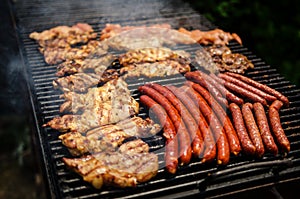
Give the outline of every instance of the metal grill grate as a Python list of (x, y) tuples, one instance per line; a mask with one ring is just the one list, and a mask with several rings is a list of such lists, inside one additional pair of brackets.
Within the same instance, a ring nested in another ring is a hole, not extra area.
[[(60, 92), (53, 89), (52, 82), (55, 78), (56, 66), (46, 65), (36, 43), (28, 38), (29, 33), (46, 29), (59, 25), (72, 25), (78, 22), (90, 23), (98, 34), (106, 23), (119, 23), (123, 25), (139, 25), (161, 23), (169, 23), (175, 28), (181, 27), (206, 30), (216, 27), (192, 9), (186, 3), (179, 1), (146, 1), (130, 1), (125, 4), (121, 4), (117, 1), (95, 1), (18, 1), (12, 7), (15, 12), (17, 25), (24, 62), (24, 66), (28, 72), (28, 80), (36, 129), (36, 135), (38, 142), (37, 150), (41, 150), (42, 159), (51, 197), (56, 198), (112, 198), (126, 198), (159, 197), (163, 198), (190, 197), (197, 195), (216, 196), (224, 195), (238, 191), (251, 189), (270, 185), (300, 178), (300, 119), (300, 89), (283, 78), (277, 71), (244, 47), (232, 42), (229, 46), (232, 51), (244, 54), (254, 63), (256, 69), (249, 71), (246, 75), (281, 92), (289, 98), (291, 103), (290, 107), (281, 110), (281, 118), (284, 129), (291, 143), (291, 151), (285, 159), (266, 155), (262, 160), (249, 159), (245, 157), (231, 157), (231, 163), (225, 167), (219, 167), (214, 164), (209, 165), (200, 163), (195, 160), (191, 164), (181, 167), (176, 175), (172, 176), (160, 169), (157, 176), (149, 182), (137, 186), (137, 188), (129, 189), (107, 188), (100, 191), (94, 189), (77, 175), (67, 169), (62, 162), (61, 158), (70, 154), (58, 138), (59, 133), (49, 128), (41, 128), (43, 124), (59, 114), (59, 107), (63, 100), (59, 98)], [(179, 84), (184, 79), (180, 76), (154, 80), (163, 84)], [(146, 79), (140, 79), (128, 82), (134, 97), (137, 97), (136, 88), (145, 83)], [(153, 149), (162, 145), (163, 139), (158, 136), (148, 141)], [(140, 9), (132, 5), (142, 5), (151, 9)], [(218, 174), (207, 178), (209, 172)], [(159, 159), (163, 161), (163, 154), (159, 153)]]

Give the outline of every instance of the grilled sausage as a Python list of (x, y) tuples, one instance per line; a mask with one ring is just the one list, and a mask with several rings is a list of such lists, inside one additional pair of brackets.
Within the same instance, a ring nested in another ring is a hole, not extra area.
[(196, 157), (200, 157), (203, 153), (204, 149), (204, 143), (202, 135), (199, 128), (198, 127), (196, 122), (187, 109), (177, 97), (167, 88), (161, 85), (155, 83), (151, 83), (144, 86), (148, 86), (154, 89), (169, 100), (176, 109), (183, 119), (184, 122), (190, 135), (192, 142), (193, 155)]
[(213, 135), (203, 115), (200, 111), (198, 106), (196, 106), (193, 100), (183, 91), (179, 88), (177, 88), (174, 86), (167, 86), (167, 88), (171, 90), (181, 101), (187, 108), (190, 112), (193, 117), (196, 121), (201, 132), (203, 137), (205, 146), (205, 150), (203, 154), (202, 162), (211, 162), (216, 156), (216, 143), (214, 139)]
[(224, 85), (224, 80), (218, 77), (213, 73), (212, 73), (208, 76), (210, 76), (210, 80), (211, 79), (214, 81), (214, 85), (218, 88), (223, 95), (224, 96), (225, 96), (228, 101), (235, 103), (239, 105), (242, 105), (244, 102), (245, 101), (241, 98), (237, 96), (231, 92), (227, 89), (226, 88)]
[(267, 106), (268, 105), (267, 101), (263, 98), (256, 94), (251, 92), (248, 90), (233, 83), (226, 81), (224, 81), (224, 86), (235, 93), (236, 93), (254, 102), (258, 102), (262, 103), (262, 104)]
[(269, 94), (274, 96), (278, 99), (283, 102), (285, 106), (289, 106), (289, 102), (288, 98), (279, 92), (274, 89), (273, 89), (266, 85), (260, 83), (245, 76), (239, 74), (228, 72), (224, 73), (226, 74), (241, 80), (246, 83), (255, 87), (263, 91), (264, 91)]
[(166, 139), (165, 150), (165, 154), (166, 170), (170, 173), (175, 174), (177, 170), (178, 164), (178, 141), (175, 128), (172, 122), (167, 114), (163, 108), (156, 102), (151, 98), (145, 95), (141, 95), (143, 96), (140, 96), (140, 102), (150, 110), (154, 112), (155, 116), (156, 115), (160, 122), (161, 126), (163, 126), (163, 134)]
[(278, 148), (274, 140), (269, 127), (268, 121), (263, 105), (259, 103), (254, 103), (253, 106), (253, 108), (257, 124), (259, 128), (262, 139), (265, 146), (266, 150), (274, 154), (275, 155), (277, 155), (278, 151)]
[(224, 98), (220, 92), (215, 86), (211, 84), (203, 78), (199, 72), (200, 71), (195, 71), (193, 72), (187, 72), (185, 75), (186, 78), (191, 81), (199, 84), (211, 92), (214, 97), (215, 97), (218, 102), (226, 107), (228, 107), (228, 103), (226, 99)]
[(257, 157), (262, 157), (265, 151), (261, 136), (258, 128), (253, 115), (252, 111), (253, 105), (250, 103), (245, 103), (242, 107), (242, 112), (245, 123), (246, 126), (251, 139), (256, 149), (256, 153)]
[(218, 76), (228, 82), (230, 82), (245, 89), (250, 91), (251, 92), (256, 94), (267, 100), (268, 102), (272, 102), (276, 100), (276, 97), (265, 92), (250, 85), (245, 83), (244, 82), (240, 80), (228, 75), (220, 73)]
[(181, 118), (177, 111), (171, 103), (162, 95), (155, 90), (149, 87), (145, 86), (140, 86), (138, 89), (141, 93), (147, 95), (157, 102), (165, 109), (174, 125), (178, 135), (180, 146), (180, 151), (179, 153), (181, 164), (187, 164), (190, 162), (192, 154), (191, 144), (190, 137), (185, 125), (181, 120)]
[(284, 131), (281, 125), (279, 113), (280, 108), (283, 106), (283, 102), (278, 100), (276, 100), (270, 105), (269, 110), (269, 116), (270, 124), (271, 128), (280, 147), (285, 153), (288, 153), (290, 150), (290, 143), (286, 136)]
[(228, 140), (231, 152), (235, 155), (237, 155), (241, 150), (241, 148), (240, 143), (235, 130), (229, 118), (222, 107), (218, 103), (210, 94), (208, 91), (198, 84), (193, 83), (191, 82), (187, 82), (187, 84), (193, 87), (206, 101), (211, 107), (214, 112), (218, 118), (222, 126), (222, 123)]
[(220, 124), (217, 118), (214, 114), (210, 107), (200, 94), (197, 92), (192, 88), (187, 86), (183, 86), (182, 89), (183, 90), (187, 93), (194, 102), (197, 103), (207, 122), (210, 126), (214, 135), (217, 145), (218, 154), (217, 157), (217, 163), (220, 164), (226, 165), (229, 161), (230, 153), (229, 144), (226, 136), (224, 130)]
[(235, 128), (241, 144), (243, 149), (244, 153), (250, 155), (254, 155), (256, 150), (256, 149), (251, 140), (249, 137), (247, 130), (245, 126), (242, 113), (240, 108), (237, 104), (233, 103), (232, 102), (229, 106), (229, 110), (230, 110)]

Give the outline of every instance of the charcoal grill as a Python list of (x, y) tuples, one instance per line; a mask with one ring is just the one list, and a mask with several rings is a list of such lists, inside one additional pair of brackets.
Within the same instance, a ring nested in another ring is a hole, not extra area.
[[(283, 127), (291, 143), (291, 152), (284, 158), (280, 156), (276, 157), (266, 155), (260, 160), (244, 157), (232, 157), (229, 165), (222, 167), (215, 164), (205, 164), (195, 161), (186, 166), (180, 167), (176, 175), (170, 175), (160, 169), (157, 176), (148, 182), (129, 189), (107, 188), (100, 190), (96, 190), (74, 173), (67, 170), (60, 158), (71, 156), (58, 138), (59, 133), (49, 128), (41, 128), (43, 124), (59, 114), (59, 105), (64, 101), (59, 98), (60, 93), (53, 89), (52, 82), (55, 78), (56, 67), (45, 63), (36, 43), (27, 36), (32, 32), (45, 30), (58, 25), (72, 25), (78, 22), (85, 22), (92, 25), (95, 31), (99, 33), (106, 23), (117, 23), (123, 25), (140, 25), (160, 23), (169, 23), (175, 28), (184, 27), (188, 29), (196, 29), (207, 30), (217, 28), (186, 3), (179, 0), (154, 1), (140, 0), (127, 1), (125, 5), (115, 0), (105, 1), (92, 0), (88, 1), (62, 1), (54, 0), (48, 1), (30, 0), (22, 0), (10, 5), (14, 14), (23, 63), (28, 75), (27, 79), (36, 131), (36, 149), (40, 155), (49, 197), (54, 198), (167, 198), (186, 198), (198, 196), (220, 197), (238, 192), (271, 186), (277, 184), (300, 179), (300, 93), (300, 89), (281, 76), (277, 71), (251, 52), (245, 47), (233, 42), (228, 45), (232, 51), (244, 54), (255, 65), (255, 69), (248, 71), (246, 75), (281, 92), (289, 98), (291, 103), (289, 108), (281, 109), (281, 118)], [(176, 85), (182, 81), (181, 75), (167, 78), (152, 80), (164, 84), (171, 84)], [(136, 87), (145, 83), (146, 79), (140, 79), (133, 81), (129, 81), (129, 88), (137, 99)], [(164, 140), (159, 136), (147, 140), (153, 150), (162, 146)], [(163, 160), (163, 152), (158, 156)]]

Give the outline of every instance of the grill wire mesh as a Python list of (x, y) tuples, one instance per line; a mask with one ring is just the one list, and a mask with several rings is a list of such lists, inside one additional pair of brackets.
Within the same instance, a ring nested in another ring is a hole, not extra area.
[[(63, 100), (59, 98), (60, 92), (53, 89), (52, 82), (55, 78), (56, 66), (45, 64), (43, 57), (38, 51), (38, 45), (28, 37), (31, 32), (44, 30), (59, 25), (72, 25), (78, 22), (89, 23), (97, 33), (108, 23), (117, 23), (123, 25), (140, 25), (160, 23), (169, 23), (174, 28), (184, 27), (188, 29), (196, 29), (207, 30), (217, 28), (183, 1), (153, 1), (139, 0), (129, 1), (122, 5), (117, 1), (77, 1), (31, 1), (25, 0), (16, 2), (12, 6), (14, 12), (24, 64), (28, 74), (28, 81), (36, 130), (37, 148), (40, 152), (41, 158), (50, 195), (54, 198), (112, 198), (140, 198), (145, 197), (150, 198), (159, 197), (163, 198), (190, 197), (201, 195), (216, 197), (244, 190), (267, 186), (300, 178), (300, 90), (280, 75), (277, 71), (251, 52), (245, 47), (233, 42), (229, 46), (232, 52), (246, 55), (256, 68), (247, 72), (246, 76), (276, 89), (288, 97), (291, 103), (289, 108), (283, 108), (280, 113), (283, 127), (291, 144), (291, 152), (285, 158), (266, 155), (260, 160), (244, 157), (231, 157), (230, 163), (225, 167), (220, 167), (215, 164), (208, 165), (195, 161), (186, 166), (181, 167), (176, 175), (172, 176), (160, 169), (156, 177), (148, 182), (129, 189), (107, 188), (100, 191), (92, 188), (89, 184), (84, 182), (78, 175), (68, 170), (61, 161), (61, 157), (70, 156), (67, 150), (58, 138), (59, 133), (49, 128), (41, 128), (43, 124), (59, 114), (59, 107)], [(154, 80), (162, 84), (171, 84), (175, 85), (181, 82), (183, 78), (177, 76)], [(136, 88), (145, 83), (146, 79), (140, 79), (136, 81), (129, 81), (129, 88), (132, 92), (137, 99)], [(162, 138), (158, 136), (148, 140), (152, 150), (163, 145)], [(163, 164), (163, 154), (159, 154), (160, 164)], [(139, 9), (143, 7), (148, 9)]]

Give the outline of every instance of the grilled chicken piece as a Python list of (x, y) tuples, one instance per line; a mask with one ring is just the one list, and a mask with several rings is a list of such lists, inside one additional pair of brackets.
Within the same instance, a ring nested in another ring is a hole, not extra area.
[(66, 100), (60, 107), (60, 112), (66, 112), (77, 113), (82, 112), (85, 110), (100, 107), (102, 103), (109, 101), (124, 101), (124, 103), (129, 103), (127, 102), (130, 98), (130, 92), (127, 83), (119, 77), (119, 79), (115, 79), (108, 82), (101, 87), (89, 88), (87, 93), (82, 94), (74, 92), (67, 92), (60, 97)]
[(183, 73), (189, 72), (191, 69), (189, 64), (180, 64), (179, 62), (171, 60), (166, 60), (157, 62), (149, 63), (143, 63), (131, 64), (125, 67), (121, 68), (120, 72), (125, 75), (122, 76), (123, 78), (132, 77), (146, 76), (149, 77), (161, 77)]
[(79, 47), (72, 47), (68, 46), (64, 47), (50, 47), (40, 48), (40, 52), (44, 55), (45, 61), (46, 63), (51, 64), (57, 64), (62, 62), (66, 60), (75, 59), (81, 59), (93, 56), (101, 56), (107, 53), (108, 47), (104, 42), (97, 41), (95, 40), (91, 40), (85, 45), (83, 45)]
[(103, 152), (78, 158), (71, 159), (69, 158), (63, 158), (63, 162), (72, 170), (82, 176), (84, 180), (90, 183), (97, 189), (101, 189), (103, 185), (109, 186), (122, 187), (135, 187), (138, 183), (142, 183), (148, 181), (156, 175), (158, 170), (158, 158), (156, 154), (152, 153), (145, 152), (139, 153), (140, 149), (138, 146), (138, 151), (134, 152), (131, 147), (130, 150), (124, 152), (120, 150), (115, 152)]
[(135, 139), (137, 140), (130, 141), (123, 144), (119, 147), (119, 151), (122, 153), (132, 154), (139, 153), (148, 153), (149, 151), (149, 145), (140, 139)]
[(139, 110), (139, 104), (135, 99), (131, 97), (125, 99), (120, 96), (117, 98), (113, 98), (112, 100), (101, 103), (94, 103), (98, 106), (93, 107), (90, 109), (85, 109), (81, 115), (64, 115), (60, 117), (54, 117), (52, 120), (42, 126), (44, 127), (48, 126), (61, 132), (72, 131), (77, 131), (84, 134), (87, 130), (104, 125), (109, 124), (115, 123), (137, 114)]
[(40, 46), (43, 47), (66, 47), (80, 43), (87, 43), (89, 40), (94, 39), (97, 37), (97, 33), (95, 33), (93, 29), (89, 24), (83, 23), (77, 23), (71, 27), (67, 26), (58, 26), (44, 31), (40, 33), (36, 32), (31, 33), (29, 36), (32, 39), (37, 40)]
[(179, 30), (178, 31), (189, 36), (200, 44), (206, 45), (210, 44), (221, 45), (228, 45), (229, 41), (234, 40), (235, 40), (240, 44), (242, 44), (242, 42), (239, 36), (236, 34), (235, 33), (231, 34), (220, 29), (216, 29), (208, 31), (195, 30), (189, 31), (184, 28), (179, 28)]
[(189, 54), (183, 51), (172, 51), (171, 49), (167, 48), (143, 48), (141, 49), (129, 50), (129, 51), (119, 57), (119, 61), (123, 66), (127, 66), (131, 64), (143, 63), (148, 62), (155, 62), (169, 60), (173, 60), (178, 62), (182, 64), (189, 64), (190, 62), (189, 58)]
[(76, 74), (64, 77), (57, 78), (57, 79), (52, 82), (53, 85), (55, 89), (60, 89), (64, 92), (85, 92), (90, 88), (95, 86), (99, 83), (100, 79), (99, 75), (98, 74), (90, 73), (76, 73)]
[[(84, 135), (78, 132), (70, 132), (59, 136), (59, 139), (61, 139), (63, 144), (69, 149), (70, 153), (74, 156), (78, 156), (89, 153), (93, 154), (94, 153), (105, 151), (115, 151), (117, 147), (121, 145), (126, 138), (135, 137), (140, 137), (140, 138), (152, 136), (160, 131), (160, 126), (154, 123), (150, 118), (145, 119), (145, 120), (139, 117), (133, 117), (120, 122), (116, 124), (112, 124), (106, 125), (90, 130)], [(127, 148), (133, 147), (135, 146), (129, 144)], [(138, 143), (136, 146), (140, 146)], [(124, 145), (123, 148), (128, 145)]]
[(213, 46), (199, 50), (196, 51), (196, 56), (195, 58), (197, 63), (212, 72), (218, 72), (229, 71), (242, 74), (248, 69), (250, 68), (254, 68), (254, 65), (249, 61), (247, 57), (241, 54), (237, 53), (232, 53), (230, 49), (226, 46), (217, 45), (213, 45)]
[(59, 76), (63, 76), (67, 74), (72, 74), (80, 72), (92, 72), (97, 74), (102, 75), (105, 70), (110, 66), (115, 59), (116, 59), (114, 55), (110, 54), (106, 54), (100, 57), (94, 56), (92, 56), (88, 57), (84, 59), (75, 59), (67, 60), (59, 65), (57, 68), (57, 72), (56, 75)]

